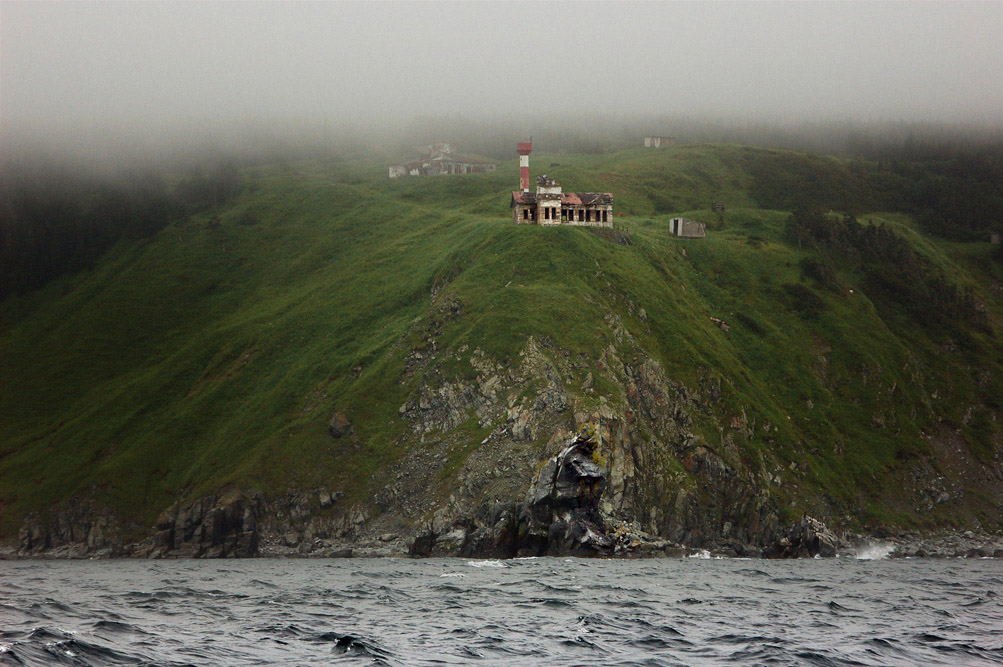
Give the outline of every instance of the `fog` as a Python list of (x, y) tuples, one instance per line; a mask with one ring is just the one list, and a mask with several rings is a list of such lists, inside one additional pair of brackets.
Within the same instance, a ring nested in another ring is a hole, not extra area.
[(624, 119), (666, 134), (673, 118), (735, 125), (896, 122), (998, 128), (1003, 120), (1003, 1), (984, 2), (530, 3), (22, 3), (5, 0), (0, 6), (0, 138), (7, 150), (30, 145), (63, 152), (134, 153), (195, 144), (233, 147), (251, 137), (262, 146), (305, 137), (355, 136), (404, 143), (437, 128), (428, 118), (461, 119), (469, 125), (505, 118), (511, 130), (528, 133), (560, 126), (562, 117), (582, 128)]

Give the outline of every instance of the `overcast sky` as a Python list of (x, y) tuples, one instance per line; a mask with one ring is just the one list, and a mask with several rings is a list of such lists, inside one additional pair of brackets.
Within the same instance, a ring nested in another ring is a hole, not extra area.
[(30, 3), (2, 0), (0, 4), (0, 136), (9, 138), (28, 128), (85, 128), (93, 124), (162, 129), (192, 123), (329, 117), (333, 119), (406, 119), (417, 114), (589, 111), (686, 114), (753, 120), (856, 119), (1000, 123), (1003, 118), (1003, 2), (670, 2), (648, 3), (420, 3), (72, 2)]

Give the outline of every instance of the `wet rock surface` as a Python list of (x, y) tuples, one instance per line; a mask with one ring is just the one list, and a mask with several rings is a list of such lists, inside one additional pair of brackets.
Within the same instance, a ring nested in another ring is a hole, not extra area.
[(890, 558), (1003, 558), (1003, 535), (998, 534), (992, 535), (970, 531), (953, 531), (929, 535), (921, 535), (914, 532), (882, 540), (881, 543), (888, 545)]
[(605, 514), (601, 506), (607, 486), (607, 475), (598, 452), (599, 438), (595, 424), (586, 424), (557, 454), (544, 461), (521, 503), (497, 503), (489, 508), (483, 508), (472, 517), (438, 531), (432, 527), (415, 537), (408, 552), (411, 556), (518, 557), (552, 555), (604, 556), (625, 555), (648, 556), (681, 556), (690, 552), (677, 543), (652, 537), (635, 525), (620, 522)]
[(43, 514), (32, 514), (25, 519), (19, 533), (17, 546), (9, 551), (9, 555), (24, 557), (39, 556), (77, 558), (93, 555), (109, 557), (123, 555), (120, 524), (112, 511), (89, 500), (72, 499)]
[(805, 515), (785, 532), (778, 540), (764, 549), (763, 556), (771, 558), (795, 558), (836, 557), (840, 541), (838, 537), (822, 522), (809, 516)]
[(263, 507), (263, 496), (259, 493), (248, 494), (241, 492), (232, 492), (219, 497), (211, 496), (189, 504), (175, 506), (160, 515), (156, 524), (157, 533), (134, 551), (136, 556), (157, 557), (165, 556), (218, 558), (227, 557), (252, 557), (258, 555), (260, 537), (259, 522)]
[(517, 555), (533, 555), (579, 553), (603, 553), (611, 551), (613, 543), (599, 509), (599, 503), (607, 484), (605, 471), (598, 463), (596, 427), (588, 425), (558, 454), (547, 460), (527, 494), (519, 519)]

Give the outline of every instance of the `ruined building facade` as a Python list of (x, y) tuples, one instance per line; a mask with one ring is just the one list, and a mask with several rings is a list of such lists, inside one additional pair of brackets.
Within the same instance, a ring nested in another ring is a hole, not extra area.
[(520, 143), (517, 148), (521, 158), (521, 190), (512, 192), (510, 206), (515, 224), (568, 225), (579, 225), (605, 227), (613, 227), (613, 197), (611, 193), (596, 193), (592, 192), (564, 193), (561, 186), (553, 179), (545, 175), (538, 177), (535, 193), (529, 191), (528, 157), (531, 150), (531, 143)]
[(561, 186), (545, 175), (537, 178), (536, 193), (513, 191), (511, 205), (514, 223), (530, 224), (557, 225), (561, 224), (612, 227), (613, 211), (613, 198), (611, 193), (564, 193)]
[(454, 153), (452, 145), (447, 143), (433, 143), (427, 147), (427, 156), (389, 166), (388, 171), (391, 179), (407, 176), (421, 176), (485, 173), (495, 172), (495, 164), (481, 159)]

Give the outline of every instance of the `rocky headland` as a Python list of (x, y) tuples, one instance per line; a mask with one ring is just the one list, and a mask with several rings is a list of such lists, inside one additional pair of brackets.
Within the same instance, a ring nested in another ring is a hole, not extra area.
[(863, 558), (1003, 558), (1003, 536), (954, 530), (930, 534), (886, 529), (873, 536), (849, 532), (838, 535), (819, 520), (805, 514), (791, 526), (760, 534), (747, 543), (726, 536), (688, 545), (645, 532), (636, 522), (624, 522), (609, 511), (610, 503), (604, 496), (609, 480), (599, 449), (598, 427), (590, 423), (568, 439), (560, 451), (541, 465), (521, 502), (500, 502), (485, 506), (451, 523), (430, 524), (419, 532), (374, 534), (367, 515), (359, 511), (336, 518), (327, 513), (341, 498), (326, 489), (295, 493), (269, 500), (261, 492), (231, 492), (174, 506), (160, 515), (149, 537), (129, 543), (109, 511), (91, 505), (70, 503), (49, 513), (48, 522), (37, 516), (28, 517), (20, 532), (17, 546), (0, 549), (0, 558), (97, 558), (400, 557), (508, 558), (533, 556), (646, 557)]

